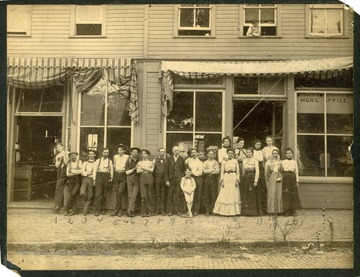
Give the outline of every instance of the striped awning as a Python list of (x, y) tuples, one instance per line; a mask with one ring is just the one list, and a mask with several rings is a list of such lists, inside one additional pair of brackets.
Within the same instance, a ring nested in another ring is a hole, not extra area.
[(345, 70), (351, 69), (353, 66), (353, 57), (339, 57), (337, 58), (329, 58), (305, 60), (292, 60), (270, 61), (163, 61), (161, 69), (164, 72), (169, 71), (174, 74), (186, 78), (192, 78), (197, 79), (210, 78), (213, 76), (225, 75), (246, 76), (260, 76), (283, 75), (293, 75), (304, 74), (310, 77), (321, 78), (330, 78), (338, 75)]
[(128, 110), (132, 120), (135, 124), (139, 122), (138, 96), (137, 87), (137, 65), (136, 60), (129, 58), (43, 58), (7, 57), (8, 72), (7, 77), (8, 85), (18, 88), (29, 89), (41, 89), (50, 87), (56, 85), (61, 85), (70, 80), (74, 83), (76, 92), (81, 92), (94, 85), (102, 77), (110, 81), (123, 87), (127, 86), (129, 90), (130, 100), (130, 104)]

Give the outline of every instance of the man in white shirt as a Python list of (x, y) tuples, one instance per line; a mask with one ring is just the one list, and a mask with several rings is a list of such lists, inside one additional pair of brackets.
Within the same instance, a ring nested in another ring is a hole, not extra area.
[(208, 158), (204, 163), (204, 203), (206, 210), (206, 214), (208, 217), (213, 210), (218, 194), (218, 186), (220, 169), (218, 161), (215, 160), (215, 153), (213, 150), (209, 150), (207, 154)]
[(115, 183), (116, 198), (116, 202), (115, 209), (111, 216), (119, 216), (119, 218), (122, 214), (122, 197), (123, 193), (126, 193), (127, 185), (126, 175), (125, 170), (125, 166), (127, 161), (129, 157), (129, 155), (125, 154), (126, 149), (127, 149), (125, 145), (119, 143), (118, 148), (118, 154), (114, 155), (113, 161), (114, 163), (114, 175), (113, 186)]
[(70, 160), (67, 165), (66, 172), (66, 173), (68, 180), (68, 188), (70, 196), (66, 207), (65, 214), (66, 215), (71, 216), (75, 214), (77, 209), (77, 198), (81, 182), (82, 166), (82, 162), (78, 158), (78, 153), (76, 152), (70, 152), (69, 154)]
[(56, 143), (56, 150), (58, 153), (55, 158), (55, 166), (57, 169), (57, 179), (56, 184), (54, 202), (55, 202), (54, 213), (58, 213), (63, 203), (64, 194), (63, 191), (67, 182), (66, 169), (69, 160), (68, 153), (68, 152), (64, 150), (63, 144), (61, 142), (57, 142), (59, 143)]
[(191, 157), (186, 160), (185, 163), (187, 167), (191, 169), (192, 173), (191, 177), (193, 177), (195, 181), (196, 185), (196, 187), (194, 193), (194, 204), (193, 211), (194, 209), (193, 216), (194, 216), (198, 215), (200, 209), (202, 196), (203, 182), (203, 162), (198, 158), (198, 154), (196, 149), (192, 149), (190, 153)]
[(93, 177), (94, 171), (95, 155), (96, 155), (94, 150), (89, 150), (88, 153), (88, 157), (89, 159), (83, 163), (82, 172), (82, 182), (80, 190), (80, 196), (84, 198), (85, 202), (83, 213), (84, 213), (84, 216), (88, 215), (92, 203), (94, 192), (94, 182)]
[(102, 157), (95, 162), (94, 170), (93, 179), (95, 183), (95, 216), (98, 216), (100, 212), (104, 215), (106, 214), (106, 199), (107, 193), (112, 181), (113, 177), (113, 162), (109, 158), (109, 148), (104, 148), (102, 153)]

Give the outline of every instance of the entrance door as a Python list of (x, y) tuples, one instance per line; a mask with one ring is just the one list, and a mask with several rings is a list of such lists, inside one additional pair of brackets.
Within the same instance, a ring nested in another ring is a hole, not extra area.
[(244, 138), (246, 147), (253, 146), (253, 141), (257, 139), (261, 140), (263, 146), (265, 146), (265, 137), (269, 135), (275, 139), (274, 144), (280, 149), (282, 148), (283, 140), (283, 103), (279, 102), (263, 101), (264, 102), (253, 101), (235, 100), (233, 103), (233, 136), (241, 137)]
[(60, 116), (16, 116), (17, 130), (17, 134), (15, 162), (14, 191), (13, 201), (28, 200), (44, 200), (53, 198), (54, 194), (56, 178), (56, 170), (54, 166), (55, 147), (54, 143), (62, 138), (62, 124), (63, 118)]

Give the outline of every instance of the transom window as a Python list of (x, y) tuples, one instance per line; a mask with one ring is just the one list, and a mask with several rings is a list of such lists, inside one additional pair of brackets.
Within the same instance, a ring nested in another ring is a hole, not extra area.
[(113, 155), (116, 153), (116, 145), (121, 143), (130, 146), (131, 138), (131, 120), (127, 108), (129, 104), (129, 93), (121, 91), (118, 87), (110, 84), (105, 79), (100, 79), (100, 81), (92, 88), (87, 92), (83, 92), (81, 96), (80, 132), (80, 149), (81, 157), (85, 156), (87, 150), (92, 149), (101, 152), (103, 147), (108, 147)]
[(106, 6), (98, 5), (79, 5), (75, 6), (74, 17), (74, 26), (73, 35), (78, 36), (104, 36), (106, 28)]
[(353, 161), (350, 152), (350, 148), (353, 141), (353, 94), (348, 92), (334, 92), (322, 91), (316, 92), (302, 91), (297, 93), (297, 136), (299, 164), (299, 174), (305, 176), (342, 176), (353, 177)]
[(7, 34), (10, 35), (14, 35), (23, 36), (30, 35), (31, 25), (31, 18), (32, 6), (26, 5), (8, 5), (7, 8)]
[(223, 124), (223, 110), (222, 105), (223, 99), (223, 95), (222, 91), (174, 91), (173, 108), (166, 120), (166, 143), (167, 149), (171, 150), (173, 146), (178, 145), (185, 156), (189, 150), (195, 146), (199, 152), (205, 152), (208, 147), (219, 147), (221, 143)]
[(179, 4), (178, 25), (178, 31), (177, 35), (182, 36), (209, 36), (213, 35), (211, 29), (211, 5), (201, 4)]
[(325, 36), (340, 35), (344, 35), (344, 24), (343, 5), (335, 4), (327, 4), (325, 5), (310, 5), (310, 21), (309, 23), (310, 35)]
[(261, 31), (261, 36), (277, 36), (277, 5), (269, 4), (246, 4), (243, 8), (243, 15), (240, 17), (243, 18), (243, 36), (246, 36), (248, 29), (252, 25), (254, 21), (258, 21)]

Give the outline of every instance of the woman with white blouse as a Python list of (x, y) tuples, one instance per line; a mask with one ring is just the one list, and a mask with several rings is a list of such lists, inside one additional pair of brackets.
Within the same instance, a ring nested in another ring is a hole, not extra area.
[(282, 161), (283, 173), (283, 194), (282, 192), (283, 204), (284, 214), (288, 216), (295, 215), (296, 210), (301, 209), (301, 204), (298, 193), (299, 179), (299, 173), (298, 166), (297, 162), (293, 158), (293, 150), (290, 148), (286, 148), (286, 159)]

